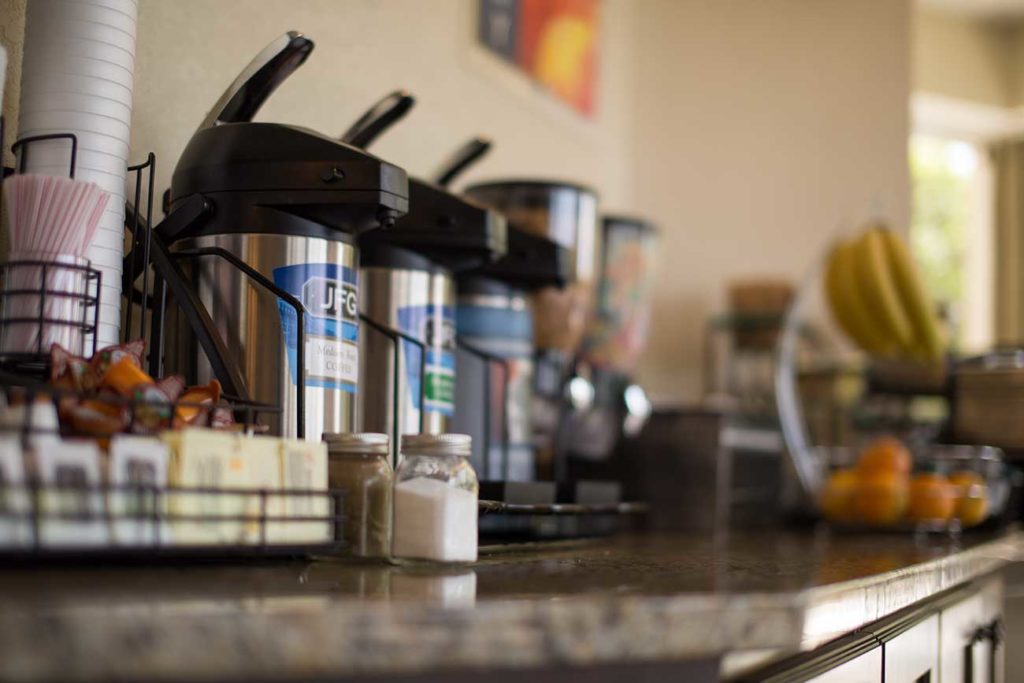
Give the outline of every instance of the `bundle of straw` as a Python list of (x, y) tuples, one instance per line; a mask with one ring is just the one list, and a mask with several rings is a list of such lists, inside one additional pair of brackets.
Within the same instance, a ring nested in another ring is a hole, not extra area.
[[(9, 265), (3, 288), (8, 292), (28, 290), (32, 293), (9, 294), (3, 298), (0, 349), (3, 353), (47, 353), (54, 342), (81, 354), (84, 344), (82, 329), (87, 313), (82, 297), (88, 293), (87, 273), (82, 269), (67, 267), (89, 265), (85, 258), (110, 195), (94, 184), (63, 177), (30, 174), (12, 176), (3, 183), (3, 197), (7, 216)], [(15, 265), (20, 261), (36, 261), (51, 264), (45, 268), (37, 265)], [(38, 321), (41, 312), (46, 321), (41, 326)]]

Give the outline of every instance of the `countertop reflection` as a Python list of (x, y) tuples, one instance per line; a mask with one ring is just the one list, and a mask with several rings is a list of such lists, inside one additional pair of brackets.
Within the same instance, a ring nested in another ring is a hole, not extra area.
[(962, 539), (889, 535), (831, 535), (825, 531), (744, 533), (717, 540), (686, 536), (630, 536), (596, 541), (490, 550), (473, 566), (446, 568), (363, 563), (337, 559), (166, 566), (138, 565), (8, 566), (0, 571), (0, 673), (17, 680), (144, 679), (257, 675), (273, 677), (415, 672), (434, 669), (582, 664), (714, 656), (736, 649), (809, 647), (1017, 560), (1024, 542), (1014, 529), (1000, 534), (965, 534)]
[(180, 564), (171, 567), (147, 564), (77, 563), (70, 567), (41, 564), (12, 565), (0, 569), (0, 603), (9, 608), (24, 604), (39, 606), (72, 603), (210, 598), (216, 600), (279, 596), (317, 595), (339, 602), (356, 599), (446, 600), (458, 583), (457, 577), (473, 577), (475, 600), (539, 599), (601, 594), (672, 595), (684, 594), (786, 593), (864, 579), (881, 579), (881, 575), (944, 558), (954, 558), (979, 547), (1005, 551), (1005, 541), (1015, 534), (967, 535), (961, 538), (888, 535), (836, 535), (820, 529), (817, 533), (776, 532), (740, 533), (718, 540), (677, 535), (632, 536), (612, 539), (488, 549), (474, 565), (443, 567), (427, 565), (395, 566), (388, 563), (328, 558), (298, 561), (244, 561)]

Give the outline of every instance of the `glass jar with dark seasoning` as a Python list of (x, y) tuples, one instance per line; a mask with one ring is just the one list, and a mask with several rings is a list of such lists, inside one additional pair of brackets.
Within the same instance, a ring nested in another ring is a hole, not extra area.
[(328, 447), (329, 485), (331, 489), (341, 489), (344, 493), (343, 539), (348, 553), (357, 557), (372, 558), (389, 558), (392, 529), (392, 494), (394, 473), (389, 461), (389, 440), (387, 435), (376, 433), (327, 433), (322, 436)]

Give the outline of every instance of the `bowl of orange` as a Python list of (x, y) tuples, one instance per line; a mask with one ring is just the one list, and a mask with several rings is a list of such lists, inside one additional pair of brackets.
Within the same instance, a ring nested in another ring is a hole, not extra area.
[(973, 447), (931, 447), (914, 457), (904, 443), (895, 437), (887, 436), (875, 439), (852, 456), (833, 458), (818, 498), (820, 514), (833, 526), (852, 529), (954, 532), (981, 524), (1002, 510), (1009, 493), (1009, 482), (1003, 474), (1002, 457), (998, 450)]

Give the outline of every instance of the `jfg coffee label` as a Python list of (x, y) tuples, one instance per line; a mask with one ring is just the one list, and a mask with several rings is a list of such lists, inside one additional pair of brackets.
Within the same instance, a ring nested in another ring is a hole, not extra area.
[[(316, 386), (356, 393), (358, 381), (358, 292), (355, 270), (336, 264), (309, 263), (276, 268), (273, 272), (274, 283), (301, 301), (304, 311), (304, 344), (305, 382), (307, 386)], [(297, 315), (294, 307), (288, 302), (279, 299), (279, 308), (289, 361), (292, 384), (297, 384), (297, 354), (298, 340)]]
[[(450, 306), (420, 305), (400, 308), (397, 312), (400, 329), (405, 334), (422, 342), (426, 357), (422, 367), (424, 384), (423, 393), (426, 410), (448, 416), (453, 415), (455, 403), (455, 317), (454, 308)], [(409, 407), (416, 411), (420, 410), (420, 387), (421, 353), (419, 345), (404, 339), (402, 343), (405, 364), (408, 392), (403, 399)]]

